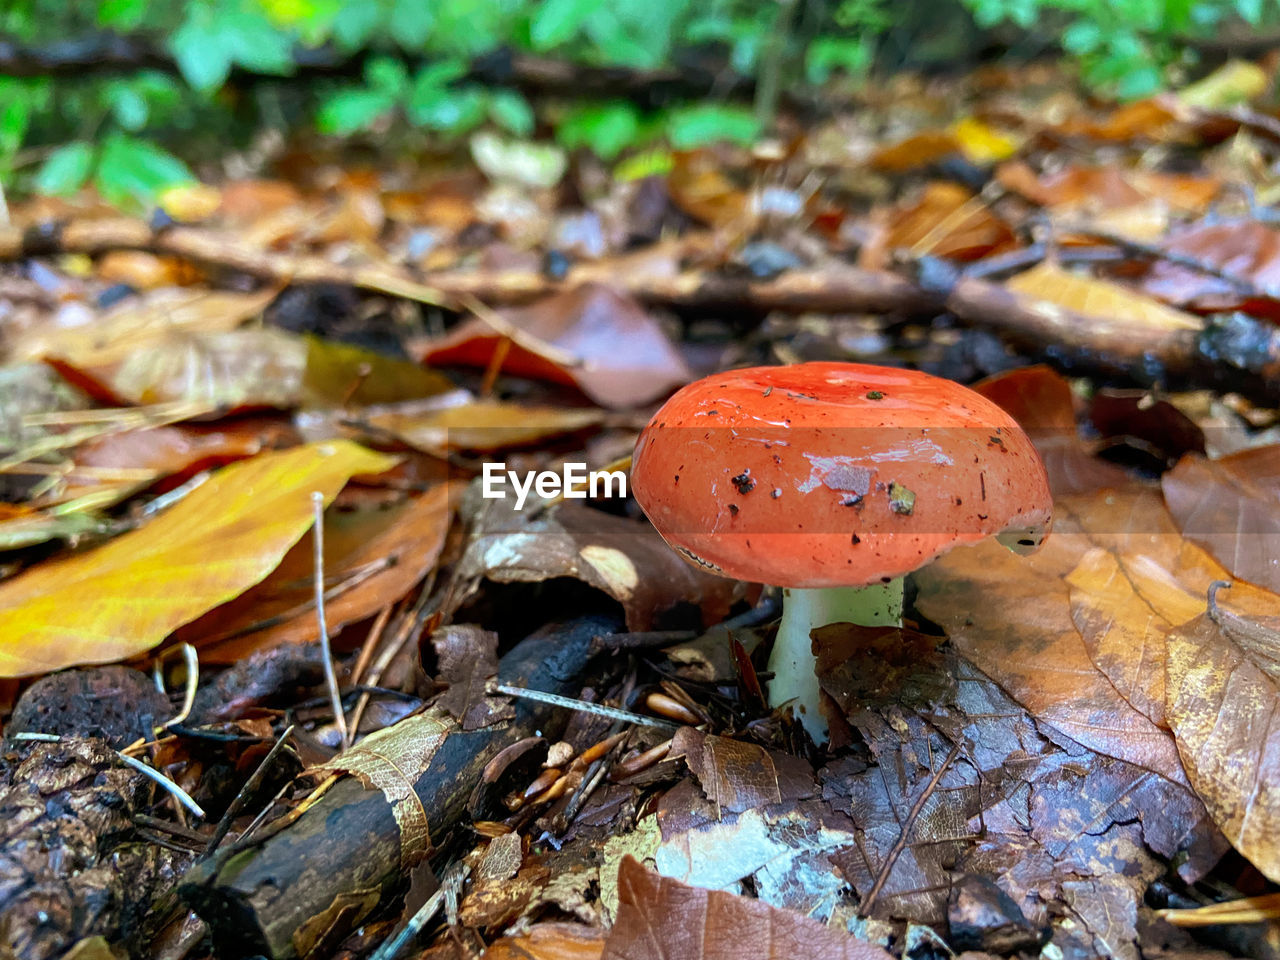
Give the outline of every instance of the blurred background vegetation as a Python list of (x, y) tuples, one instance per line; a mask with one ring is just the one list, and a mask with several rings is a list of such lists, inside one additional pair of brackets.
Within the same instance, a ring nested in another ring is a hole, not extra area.
[(720, 139), (749, 141), (769, 127), (779, 98), (802, 104), (824, 85), (867, 83), (892, 70), (966, 71), (988, 57), (1066, 55), (1077, 61), (1082, 82), (1102, 94), (1130, 100), (1157, 92), (1175, 71), (1185, 75), (1212, 61), (1226, 36), (1259, 43), (1280, 19), (1278, 0), (358, 0), (8, 0), (0, 5), (0, 182), (8, 189), (68, 194), (91, 182), (110, 203), (134, 207), (148, 203), (166, 186), (187, 180), (197, 159), (245, 148), (262, 130), (311, 130), (337, 137), (388, 138), (415, 131), (437, 139), (456, 138), (487, 126), (514, 138), (553, 137), (565, 148), (587, 148), (609, 161), (660, 143), (681, 149)]

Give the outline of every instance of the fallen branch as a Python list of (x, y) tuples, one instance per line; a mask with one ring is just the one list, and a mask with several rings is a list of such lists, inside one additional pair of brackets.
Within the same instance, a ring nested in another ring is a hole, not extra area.
[[(216, 944), (228, 955), (262, 954), (277, 960), (329, 950), (406, 881), (404, 840), (398, 806), (380, 789), (371, 789), (355, 776), (343, 776), (311, 807), (280, 829), (264, 828), (243, 842), (224, 846), (211, 859), (190, 869), (178, 892), (207, 923)], [(565, 712), (534, 701), (518, 701), (514, 721), (469, 732), (447, 723), (447, 733), (413, 783), (412, 809), (424, 812), (431, 843), (439, 849), (461, 821), (468, 798), (487, 764), (501, 749), (538, 732), (553, 737), (566, 721)], [(594, 616), (540, 630), (503, 657), (498, 675), (503, 682), (558, 693), (577, 693), (577, 677), (591, 655), (594, 637), (614, 632), (619, 624)]]
[(1217, 349), (1194, 330), (1172, 330), (1088, 317), (1050, 303), (1019, 296), (1000, 285), (951, 271), (943, 279), (925, 278), (919, 283), (899, 274), (831, 263), (809, 270), (793, 270), (765, 280), (698, 269), (671, 273), (644, 267), (644, 256), (577, 265), (559, 281), (539, 272), (441, 272), (419, 281), (408, 269), (390, 265), (346, 266), (315, 257), (254, 250), (204, 228), (173, 226), (156, 228), (135, 219), (78, 221), (28, 230), (0, 229), (0, 261), (64, 253), (100, 254), (115, 249), (139, 249), (249, 275), (274, 284), (330, 283), (458, 310), (475, 301), (492, 307), (524, 304), (596, 281), (619, 288), (651, 306), (727, 314), (780, 312), (889, 315), (926, 319), (948, 310), (967, 326), (995, 331), (1030, 351), (1076, 367), (1092, 368), (1147, 384), (1166, 377), (1206, 373), (1249, 397), (1270, 402), (1280, 389), (1266, 373), (1280, 363), (1280, 341), (1254, 337), (1247, 363), (1235, 363), (1230, 351)]

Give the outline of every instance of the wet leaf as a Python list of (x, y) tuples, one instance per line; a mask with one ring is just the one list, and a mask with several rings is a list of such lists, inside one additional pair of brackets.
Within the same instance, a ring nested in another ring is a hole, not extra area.
[(1236, 576), (1280, 593), (1280, 445), (1250, 449), (1213, 461), (1194, 454), (1186, 456), (1160, 480), (1167, 505), (1183, 535), (1205, 549)]
[[(519, 333), (502, 363), (503, 372), (577, 387), (595, 402), (608, 408), (627, 408), (660, 398), (693, 376), (654, 318), (633, 299), (601, 284), (591, 283), (525, 307), (503, 311), (501, 317)], [(444, 338), (426, 345), (420, 357), (433, 366), (453, 365), (487, 367), (505, 339), (504, 334), (478, 318), (463, 323)]]
[(393, 459), (342, 441), (263, 455), (226, 468), (152, 522), (87, 553), (47, 562), (0, 585), (0, 676), (29, 675), (76, 664), (109, 662), (149, 650), (179, 625), (236, 596), (265, 577), (312, 523), (311, 491), (319, 490), (330, 500), (353, 473), (375, 473), (391, 466)]
[(791, 960), (798, 957), (821, 960), (887, 960), (886, 951), (808, 918), (723, 891), (698, 889), (651, 873), (630, 856), (623, 861), (619, 875), (620, 909), (605, 946), (604, 960)]

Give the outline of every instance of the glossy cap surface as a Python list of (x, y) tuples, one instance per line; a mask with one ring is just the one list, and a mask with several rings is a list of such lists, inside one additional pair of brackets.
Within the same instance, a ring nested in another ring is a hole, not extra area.
[(673, 395), (642, 432), (634, 452), (632, 487), (636, 499), (664, 538), (690, 560), (728, 577), (798, 588), (862, 585), (904, 575), (956, 545), (999, 535), (1006, 544), (1028, 552), (1039, 547), (1050, 526), (1052, 505), (1045, 469), (1031, 441), (1007, 412), (964, 386), (919, 372), (859, 364), (811, 363), (727, 371), (690, 384)]

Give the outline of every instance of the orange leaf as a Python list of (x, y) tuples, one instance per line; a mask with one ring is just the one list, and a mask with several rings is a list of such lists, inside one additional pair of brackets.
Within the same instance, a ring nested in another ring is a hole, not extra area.
[(0, 677), (29, 675), (79, 664), (108, 662), (142, 653), (159, 643), (175, 628), (239, 594), (268, 575), (312, 523), (311, 491), (320, 491), (328, 502), (354, 473), (378, 473), (392, 466), (395, 459), (344, 441), (334, 441), (268, 454), (227, 467), (155, 520), (92, 551), (40, 565), (0, 586)]

